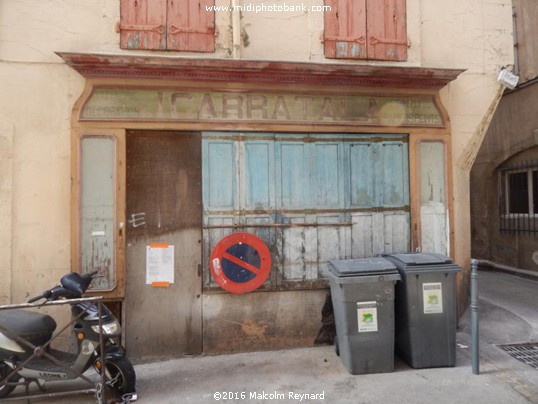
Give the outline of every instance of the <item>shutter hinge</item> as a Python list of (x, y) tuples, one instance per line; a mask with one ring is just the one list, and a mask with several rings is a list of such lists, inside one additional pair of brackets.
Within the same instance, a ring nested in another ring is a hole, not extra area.
[(369, 43), (374, 46), (380, 44), (406, 45), (409, 48), (411, 45), (410, 39), (408, 37), (407, 40), (400, 41), (392, 39), (382, 38), (378, 38), (374, 36), (370, 36), (369, 39)]
[(182, 33), (204, 34), (214, 34), (215, 32), (214, 26), (211, 26), (204, 30), (205, 29), (197, 29), (190, 27), (179, 27), (173, 24), (172, 24), (168, 26), (168, 33), (174, 35)]
[(346, 42), (356, 42), (363, 45), (367, 42), (364, 36), (356, 37), (351, 37), (327, 36), (323, 36), (322, 38), (322, 42), (325, 41)]
[(152, 31), (157, 33), (161, 35), (164, 35), (165, 31), (165, 26), (161, 24), (162, 25), (133, 25), (117, 23), (116, 26), (116, 32), (119, 33), (122, 31)]

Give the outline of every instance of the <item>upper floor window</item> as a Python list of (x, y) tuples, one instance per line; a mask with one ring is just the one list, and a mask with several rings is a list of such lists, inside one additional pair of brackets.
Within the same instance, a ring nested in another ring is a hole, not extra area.
[(214, 0), (120, 0), (121, 13), (120, 28), (120, 45), (122, 49), (171, 50), (179, 51), (214, 52), (215, 48), (215, 27)]
[(407, 51), (408, 43), (406, 25), (406, 0), (355, 0), (351, 1), (325, 0), (325, 5), (330, 6), (330, 11), (325, 12), (324, 42), (325, 54), (326, 58), (349, 59), (367, 59), (401, 61), (407, 60)]
[(535, 218), (538, 218), (538, 161), (529, 161), (517, 165), (503, 168), (500, 171), (500, 198), (501, 230), (506, 231), (538, 233), (538, 228)]

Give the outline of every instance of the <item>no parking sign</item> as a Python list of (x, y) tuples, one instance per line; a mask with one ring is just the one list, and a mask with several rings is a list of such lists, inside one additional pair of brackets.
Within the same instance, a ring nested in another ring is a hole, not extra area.
[(215, 281), (219, 286), (228, 291), (235, 294), (241, 294), (252, 291), (260, 287), (265, 281), (270, 273), (271, 265), (271, 259), (270, 252), (266, 244), (261, 239), (254, 235), (249, 233), (233, 233), (220, 240), (214, 248), (210, 257), (210, 270)]

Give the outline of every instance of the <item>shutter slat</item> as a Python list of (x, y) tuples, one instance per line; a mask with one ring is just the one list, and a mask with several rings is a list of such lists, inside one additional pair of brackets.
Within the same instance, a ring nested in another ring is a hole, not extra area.
[(166, 49), (166, 36), (164, 27), (166, 23), (166, 0), (121, 0), (120, 5), (121, 12), (120, 23), (120, 47), (123, 49), (138, 49), (161, 50)]

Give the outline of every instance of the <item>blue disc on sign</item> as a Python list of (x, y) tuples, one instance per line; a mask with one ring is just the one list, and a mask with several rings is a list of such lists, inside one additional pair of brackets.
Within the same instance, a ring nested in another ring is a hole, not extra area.
[[(222, 258), (222, 269), (227, 278), (232, 281), (238, 283), (243, 283), (248, 282), (255, 278), (256, 274), (251, 271), (246, 269), (244, 266), (236, 264), (225, 257)], [(258, 251), (254, 248), (247, 244), (241, 243), (232, 246), (226, 250), (226, 253), (257, 268), (260, 268), (261, 264), (261, 260)]]
[(268, 277), (271, 269), (271, 254), (267, 246), (263, 240), (252, 234), (240, 232), (230, 234), (219, 241), (213, 249), (210, 258), (210, 268), (213, 278), (218, 285), (229, 292), (236, 294), (241, 294), (250, 292), (262, 286)]

